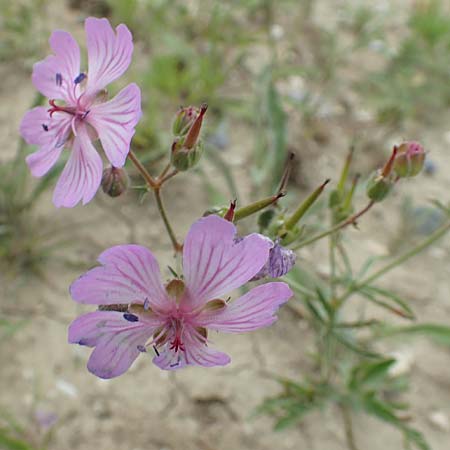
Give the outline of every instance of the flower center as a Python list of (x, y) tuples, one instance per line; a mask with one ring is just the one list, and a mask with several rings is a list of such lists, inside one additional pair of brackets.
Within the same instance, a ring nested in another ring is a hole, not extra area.
[(172, 321), (171, 325), (174, 331), (174, 335), (172, 340), (170, 343), (170, 350), (175, 350), (173, 351), (178, 352), (180, 350), (184, 352), (186, 350), (182, 341), (183, 329), (183, 325), (180, 319), (172, 319)]
[(56, 112), (63, 112), (71, 115), (81, 120), (84, 120), (90, 111), (80, 105), (80, 101), (81, 95), (77, 102), (77, 106), (61, 106), (56, 104), (54, 99), (48, 101), (51, 107), (48, 110), (50, 117)]

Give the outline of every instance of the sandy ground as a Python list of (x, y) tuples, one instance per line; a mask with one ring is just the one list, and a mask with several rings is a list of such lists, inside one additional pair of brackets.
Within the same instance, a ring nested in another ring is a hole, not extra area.
[[(266, 397), (278, 392), (278, 385), (267, 376), (268, 371), (299, 379), (312, 368), (307, 355), (313, 347), (313, 335), (307, 324), (286, 308), (280, 312), (280, 319), (273, 327), (243, 336), (216, 335), (215, 344), (232, 356), (232, 364), (226, 368), (208, 369), (192, 368), (176, 373), (164, 372), (152, 365), (149, 357), (141, 356), (128, 373), (118, 379), (107, 381), (96, 379), (84, 368), (90, 349), (67, 345), (67, 326), (80, 312), (89, 310), (73, 303), (68, 293), (68, 285), (86, 268), (93, 265), (98, 254), (111, 245), (132, 241), (149, 247), (159, 257), (162, 268), (172, 260), (170, 245), (162, 231), (153, 200), (149, 198), (141, 208), (137, 207), (131, 194), (114, 201), (99, 193), (99, 199), (86, 206), (70, 210), (54, 210), (48, 193), (41, 201), (38, 213), (73, 233), (73, 239), (64, 256), (80, 265), (73, 268), (50, 262), (46, 268), (47, 281), (25, 279), (9, 280), (1, 285), (1, 308), (16, 319), (25, 318), (29, 321), (16, 335), (0, 345), (0, 382), (3, 386), (0, 401), (0, 409), (8, 412), (27, 427), (36, 408), (55, 413), (58, 418), (48, 445), (49, 450), (84, 449), (109, 450), (197, 450), (268, 449), (343, 450), (347, 448), (341, 420), (337, 410), (331, 409), (311, 415), (300, 425), (279, 433), (273, 432), (271, 418), (251, 416), (255, 408)], [(411, 389), (405, 398), (412, 406), (414, 425), (424, 432), (434, 450), (449, 450), (450, 427), (436, 425), (431, 418), (437, 412), (450, 419), (450, 352), (423, 340), (410, 341), (395, 341), (389, 349), (411, 356)], [(420, 138), (431, 151), (431, 157), (439, 169), (435, 175), (404, 183), (400, 193), (360, 223), (360, 230), (347, 233), (357, 262), (369, 255), (388, 253), (388, 243), (399, 233), (398, 212), (404, 195), (411, 195), (420, 203), (434, 197), (446, 199), (450, 184), (446, 168), (450, 167), (446, 129), (430, 130), (414, 129), (410, 138)], [(384, 282), (408, 299), (422, 322), (446, 323), (450, 314), (449, 255), (450, 249), (448, 237), (436, 247), (389, 275)], [(0, 135), (3, 142), (16, 143), (18, 123), (34, 95), (28, 73), (18, 72), (4, 77), (0, 89)], [(171, 181), (166, 193), (168, 209), (180, 237), (184, 235), (188, 227), (205, 209), (206, 201), (201, 180), (183, 175)], [(308, 174), (307, 185), (335, 174), (348, 144), (341, 123), (325, 123), (329, 137), (328, 142), (315, 157), (307, 148), (302, 157), (302, 172)], [(356, 441), (366, 450), (401, 449), (402, 439), (398, 432), (365, 416), (354, 417)], [(300, 254), (299, 264), (316, 265), (320, 271), (327, 272), (325, 253), (323, 246), (319, 245)], [(246, 129), (238, 128), (231, 136), (229, 159), (239, 162), (246, 159), (241, 150)], [(65, 28), (79, 27), (78, 19), (68, 14)], [(15, 146), (10, 144), (2, 153), (2, 161), (12, 155)], [(245, 179), (245, 165), (240, 165), (241, 174)], [(8, 74), (8, 67), (1, 66), (2, 74)], [(192, 204), (185, 201), (186, 197), (196, 200)]]

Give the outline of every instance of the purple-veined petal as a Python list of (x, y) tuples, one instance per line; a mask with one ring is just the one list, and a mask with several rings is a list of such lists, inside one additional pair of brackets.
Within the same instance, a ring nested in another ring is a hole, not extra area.
[(293, 293), (287, 284), (282, 282), (270, 282), (252, 289), (244, 295), (222, 309), (214, 311), (204, 311), (196, 320), (196, 325), (210, 329), (230, 333), (240, 333), (254, 330), (271, 325), (277, 319), (276, 312), (280, 306), (292, 297)]
[(214, 215), (210, 215), (199, 220), (193, 224), (186, 238), (183, 249), (183, 266), (185, 281), (190, 295), (186, 297), (186, 302), (190, 308), (198, 306), (209, 300), (220, 297), (243, 285), (257, 273), (267, 261), (272, 244), (269, 240), (258, 234), (252, 234), (235, 243), (234, 239), (236, 232), (235, 226), (226, 220)]
[(33, 68), (32, 80), (35, 87), (45, 96), (52, 99), (63, 99), (72, 104), (76, 103), (76, 99), (74, 93), (74, 80), (80, 72), (80, 51), (77, 43), (70, 33), (58, 30), (53, 32), (49, 40), (51, 47), (55, 54), (49, 56), (43, 60), (35, 64)]
[(111, 311), (96, 311), (79, 317), (69, 326), (69, 343), (76, 343), (96, 348), (91, 355), (88, 362), (88, 369), (96, 376), (107, 379), (121, 375), (130, 367), (140, 352), (138, 346), (143, 346), (156, 329), (158, 323), (151, 324), (147, 321), (143, 322), (139, 321), (131, 322), (125, 319), (123, 313)]
[(107, 102), (95, 104), (91, 107), (90, 113), (87, 118), (89, 122), (96, 130), (108, 159), (114, 167), (122, 167), (125, 163), (129, 151), (131, 138), (133, 137), (135, 131), (134, 129), (141, 116), (141, 100), (140, 89), (136, 84), (132, 83), (120, 91), (114, 98)]
[(121, 76), (127, 69), (131, 61), (133, 50), (132, 36), (129, 30), (125, 25), (121, 24), (117, 27), (115, 34), (108, 20), (104, 18), (100, 19), (90, 17), (85, 20), (85, 29), (87, 36), (88, 61), (89, 67), (86, 94), (93, 95), (110, 83)]
[(71, 286), (70, 291), (73, 299), (79, 303), (96, 304), (101, 305), (134, 303), (143, 304), (147, 299), (151, 308), (158, 311), (164, 310), (168, 303), (166, 299), (167, 295), (161, 282), (159, 266), (154, 256), (147, 248), (137, 245), (118, 245), (103, 252), (98, 259), (102, 266), (90, 270), (75, 281)]
[(100, 157), (93, 145), (84, 126), (79, 126), (74, 141), (69, 159), (57, 183), (53, 196), (53, 200), (56, 207), (74, 207), (80, 200), (84, 204), (88, 203), (95, 196), (101, 181), (103, 165)]
[(228, 364), (231, 360), (228, 355), (212, 348), (208, 346), (197, 337), (195, 330), (188, 326), (183, 335), (183, 342), (184, 350), (175, 351), (170, 349), (170, 342), (166, 344), (163, 350), (158, 355), (153, 358), (153, 363), (163, 370), (176, 370), (188, 366), (201, 366), (205, 367), (222, 366)]
[(27, 143), (31, 145), (37, 145), (41, 146), (53, 144), (54, 147), (61, 147), (67, 139), (68, 134), (71, 130), (71, 126), (72, 116), (65, 113), (56, 113), (51, 118), (46, 107), (38, 106), (26, 112), (20, 124), (20, 133)]
[(26, 159), (27, 164), (33, 176), (40, 177), (46, 174), (54, 165), (58, 159), (61, 154), (63, 147), (55, 148), (54, 145), (45, 145), (47, 146), (42, 146), (39, 150), (27, 156)]

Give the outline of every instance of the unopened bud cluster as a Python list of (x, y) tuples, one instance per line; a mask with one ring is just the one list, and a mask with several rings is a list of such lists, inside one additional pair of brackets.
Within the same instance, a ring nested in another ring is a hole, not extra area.
[(423, 148), (419, 143), (411, 141), (412, 142), (406, 142), (394, 147), (392, 154), (390, 158), (382, 169), (376, 170), (369, 179), (366, 191), (368, 196), (372, 201), (377, 202), (384, 200), (391, 190), (395, 183), (401, 178), (412, 177), (417, 175), (423, 168), (425, 160), (425, 152)]
[(207, 109), (207, 105), (203, 104), (200, 108), (193, 107), (181, 108), (176, 115), (173, 126), (173, 131), (175, 138), (172, 145), (171, 154), (171, 163), (178, 171), (185, 171), (195, 166), (200, 159), (203, 152), (203, 146), (199, 138), (204, 115)]

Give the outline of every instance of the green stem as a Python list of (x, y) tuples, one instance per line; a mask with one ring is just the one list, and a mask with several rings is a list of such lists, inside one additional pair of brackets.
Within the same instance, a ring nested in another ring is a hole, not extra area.
[(296, 250), (306, 246), (329, 235), (334, 233), (347, 226), (356, 222), (356, 220), (372, 208), (375, 203), (373, 200), (360, 211), (351, 216), (347, 219), (341, 222), (329, 229), (309, 239), (305, 240), (301, 242), (296, 246), (292, 247), (292, 250)]
[(157, 187), (157, 183), (140, 161), (132, 150), (131, 149), (128, 155), (129, 159), (132, 161), (136, 168), (149, 186), (150, 188), (154, 189)]
[(182, 246), (178, 242), (174, 232), (168, 218), (161, 196), (159, 187), (153, 190), (154, 192), (159, 212), (162, 218), (174, 248), (175, 252), (179, 252), (182, 250)]
[(352, 422), (351, 413), (347, 405), (341, 405), (340, 407), (344, 424), (345, 433), (347, 444), (349, 450), (358, 450), (355, 440), (353, 430)]
[(450, 221), (443, 225), (427, 238), (415, 247), (396, 258), (391, 262), (378, 270), (361, 282), (349, 287), (347, 291), (340, 297), (339, 302), (342, 302), (355, 292), (368, 285), (388, 272), (416, 255), (442, 237), (450, 228)]

